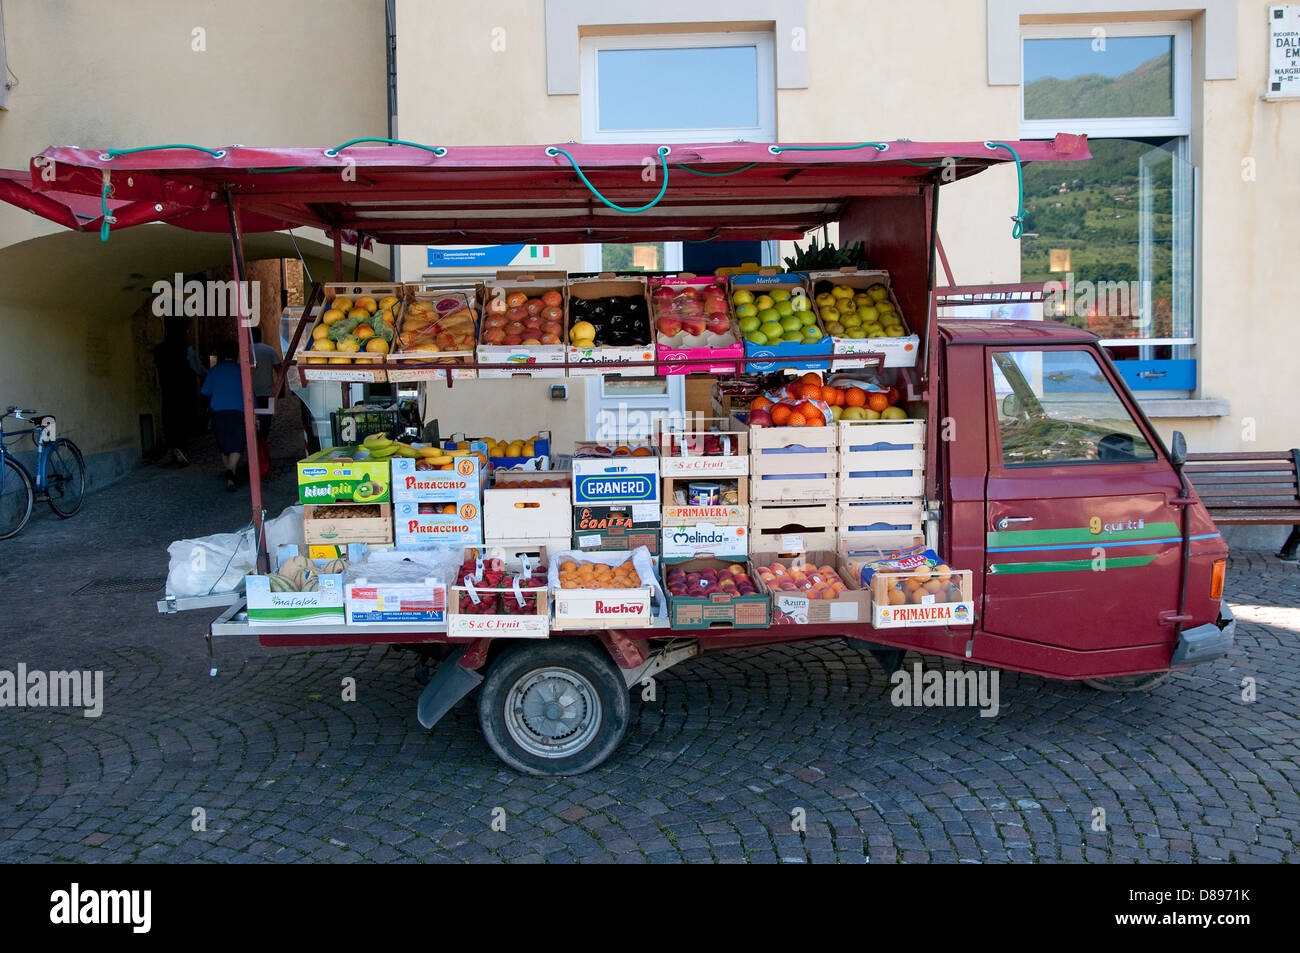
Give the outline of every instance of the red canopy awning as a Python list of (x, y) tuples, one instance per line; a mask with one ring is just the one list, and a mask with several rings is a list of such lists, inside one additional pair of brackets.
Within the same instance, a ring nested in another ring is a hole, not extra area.
[[(1023, 162), (1089, 159), (1086, 137), (1061, 134), (1052, 140), (942, 143), (897, 142), (859, 145), (729, 143), (674, 145), (661, 158), (658, 145), (466, 146), (440, 150), (412, 145), (352, 145), (342, 149), (228, 147), (218, 151), (176, 146), (122, 154), (67, 147), (49, 148), (32, 160), (30, 173), (0, 172), (0, 198), (71, 228), (98, 230), (104, 185), (115, 229), (160, 221), (196, 231), (228, 231), (226, 192), (235, 197), (243, 232), (275, 231), (301, 226), (362, 235), (387, 244), (471, 244), (792, 239), (839, 217), (848, 204), (859, 197), (917, 195), (932, 184), (965, 178), (995, 164), (1014, 161), (1009, 145)], [(625, 208), (653, 207), (633, 213), (609, 207), (594, 192)]]

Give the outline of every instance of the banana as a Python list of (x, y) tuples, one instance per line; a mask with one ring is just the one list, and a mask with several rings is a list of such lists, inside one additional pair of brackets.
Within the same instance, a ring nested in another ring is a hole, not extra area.
[(443, 455), (444, 451), (433, 445), (426, 445), (415, 448), (420, 457), (429, 458)]
[(362, 445), (366, 448), (372, 450), (383, 448), (388, 446), (393, 443), (385, 433), (370, 434), (363, 440)]
[(374, 449), (371, 449), (369, 455), (370, 459), (386, 459), (394, 456), (397, 452), (397, 444), (390, 443), (388, 445)]
[(395, 455), (407, 458), (415, 459), (421, 457), (417, 449), (407, 444), (398, 442), (393, 444)]

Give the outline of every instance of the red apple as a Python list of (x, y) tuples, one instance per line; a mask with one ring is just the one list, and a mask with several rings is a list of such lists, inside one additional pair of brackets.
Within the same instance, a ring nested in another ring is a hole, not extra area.
[(760, 409), (751, 412), (748, 419), (751, 427), (769, 427), (773, 425), (773, 421), (769, 412), (765, 410)]
[(660, 333), (670, 336), (676, 335), (682, 328), (682, 321), (676, 318), (664, 316), (659, 318), (655, 324)]
[(706, 323), (703, 317), (699, 316), (687, 316), (682, 318), (682, 327), (689, 335), (699, 335), (704, 333), (706, 328)]
[(725, 299), (719, 298), (706, 298), (704, 304), (704, 310), (706, 314), (719, 313), (726, 314), (728, 309)]
[(709, 314), (706, 320), (706, 326), (709, 331), (716, 334), (724, 334), (728, 332), (729, 328), (729, 320), (725, 311), (722, 312)]

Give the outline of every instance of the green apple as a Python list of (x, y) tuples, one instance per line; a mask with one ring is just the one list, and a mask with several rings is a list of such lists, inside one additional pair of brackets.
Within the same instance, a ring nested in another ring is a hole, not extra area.
[(873, 322), (880, 317), (880, 312), (876, 308), (869, 306), (861, 306), (857, 308), (856, 313), (863, 319), (864, 323), (869, 324)]
[(741, 318), (755, 316), (758, 314), (757, 309), (752, 303), (736, 306), (736, 315)]
[(756, 315), (747, 315), (740, 318), (738, 322), (739, 329), (742, 333), (749, 334), (758, 330), (761, 323)]
[(813, 343), (821, 340), (823, 336), (821, 330), (815, 327), (806, 327), (803, 331), (803, 336), (808, 343)]
[(866, 304), (870, 304), (873, 300), (870, 295), (865, 292), (859, 292), (854, 295), (854, 300), (858, 305)]
[(833, 306), (835, 300), (834, 296), (826, 292), (816, 295), (815, 302), (819, 308), (823, 308)]
[(905, 333), (901, 327), (891, 326), (885, 330), (885, 336), (893, 338), (902, 337), (906, 336)]
[(751, 292), (744, 290), (738, 290), (733, 293), (732, 298), (732, 304), (739, 305), (751, 304), (755, 301)]
[(792, 296), (790, 300), (794, 311), (799, 313), (812, 311), (812, 307), (808, 297), (804, 294), (800, 293)]
[(796, 313), (797, 318), (803, 326), (808, 327), (816, 324), (816, 316), (810, 311), (805, 311)]
[(841, 418), (846, 408), (839, 406), (832, 406), (830, 409), (833, 421), (839, 421)]
[(769, 340), (767, 336), (760, 331), (755, 331), (746, 335), (746, 340), (753, 344), (760, 346), (766, 345)]
[(783, 318), (794, 314), (794, 308), (789, 299), (778, 301), (774, 304), (774, 308)]
[(866, 291), (870, 296), (877, 301), (887, 300), (889, 296), (888, 289), (882, 284), (877, 283), (870, 286)]
[(845, 329), (843, 327), (839, 322), (829, 322), (826, 327), (826, 332), (834, 336), (842, 336)]
[(862, 407), (851, 406), (843, 408), (840, 420), (861, 420), (866, 419), (866, 408)]
[(769, 341), (779, 339), (785, 330), (782, 325), (774, 321), (764, 322), (760, 327), (758, 331), (766, 336)]
[(856, 313), (852, 313), (841, 318), (841, 323), (847, 328), (856, 328), (862, 326), (864, 322)]
[(819, 316), (824, 323), (828, 323), (834, 321), (839, 321), (842, 317), (839, 311), (832, 307), (819, 311)]
[(796, 331), (787, 331), (781, 335), (781, 339), (783, 342), (794, 343), (802, 343), (804, 340), (803, 335)]
[(875, 302), (874, 306), (882, 312), (895, 312), (896, 308), (892, 301), (887, 299), (883, 299)]
[(894, 420), (908, 419), (905, 410), (901, 407), (894, 405), (886, 408), (881, 414), (881, 419)]
[(784, 289), (775, 289), (768, 293), (770, 297), (774, 302), (788, 301), (790, 298), (790, 292)]
[(884, 330), (882, 326), (878, 324), (874, 324), (865, 328), (866, 335), (870, 338), (875, 338), (884, 336)]
[(846, 286), (838, 285), (832, 288), (831, 293), (837, 300), (844, 299), (851, 299), (854, 293), (853, 289)]
[(768, 294), (760, 294), (754, 301), (755, 306), (761, 311), (772, 308), (775, 302)]
[(757, 315), (761, 322), (765, 323), (779, 321), (781, 316), (774, 308), (765, 308), (758, 310)]
[(856, 304), (850, 299), (840, 299), (837, 303), (836, 307), (841, 314), (846, 315), (856, 314)]
[(803, 326), (798, 316), (791, 314), (781, 318), (779, 323), (785, 331), (799, 331)]
[(852, 339), (865, 339), (867, 335), (866, 331), (860, 327), (855, 327), (848, 330), (845, 336)]
[(865, 407), (863, 417), (860, 419), (871, 420), (877, 420), (881, 419), (881, 412)]

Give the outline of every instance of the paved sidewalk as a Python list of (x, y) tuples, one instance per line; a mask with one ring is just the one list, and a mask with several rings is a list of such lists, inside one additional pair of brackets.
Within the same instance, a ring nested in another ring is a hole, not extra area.
[[(875, 662), (838, 641), (743, 651), (688, 662), (660, 676), (657, 702), (635, 700), (629, 740), (608, 765), (575, 779), (517, 777), (494, 759), (479, 733), (472, 704), (463, 703), (430, 733), (417, 724), (410, 656), (381, 649), (273, 650), (230, 639), (217, 643), (218, 677), (211, 677), (202, 635), (212, 614), (156, 615), (155, 593), (75, 594), (94, 579), (164, 579), (168, 541), (236, 528), (247, 520), (247, 496), (223, 491), (210, 453), (185, 470), (147, 469), (89, 499), (82, 515), (64, 523), (42, 513), (17, 539), (0, 543), (0, 669), (104, 669), (106, 701), (98, 720), (67, 709), (0, 709), (0, 861), (593, 861), (641, 862), (1194, 861), (1276, 862), (1294, 860), (1300, 813), (1300, 572), (1258, 553), (1233, 557), (1227, 590), (1240, 622), (1232, 658), (1174, 676), (1151, 693), (1124, 695), (1002, 672), (1000, 714), (984, 720), (975, 710), (892, 708), (884, 675)], [(267, 494), (272, 514), (291, 500), (294, 447), (287, 446)], [(357, 679), (357, 701), (340, 701), (342, 678)], [(1256, 700), (1242, 701), (1242, 679), (1255, 679)], [(201, 808), (207, 830), (192, 829)], [(1104, 810), (1105, 831), (1092, 829)]]

